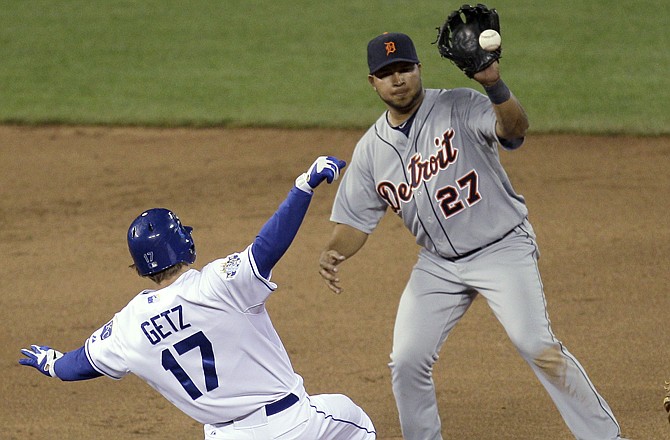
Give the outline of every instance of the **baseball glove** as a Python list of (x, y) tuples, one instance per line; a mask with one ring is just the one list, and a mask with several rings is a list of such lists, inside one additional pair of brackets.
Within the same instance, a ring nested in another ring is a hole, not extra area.
[(500, 33), (499, 18), (496, 9), (488, 9), (484, 4), (477, 4), (476, 6), (464, 5), (459, 9), (452, 12), (441, 27), (437, 28), (438, 32), (436, 43), (441, 56), (450, 60), (469, 77), (471, 78), (478, 72), (486, 68), (501, 57), (501, 47), (493, 51), (486, 51), (479, 45), (479, 36), (484, 30), (492, 29)]
[(665, 387), (666, 394), (663, 402), (664, 408), (668, 413), (668, 419), (670, 423), (670, 381), (666, 381), (664, 389)]

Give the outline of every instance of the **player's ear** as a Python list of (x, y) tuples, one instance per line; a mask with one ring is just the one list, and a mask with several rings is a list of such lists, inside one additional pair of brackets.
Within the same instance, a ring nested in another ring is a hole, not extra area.
[(374, 83), (375, 79), (374, 75), (370, 74), (368, 76), (368, 81), (375, 91), (376, 91), (376, 88)]

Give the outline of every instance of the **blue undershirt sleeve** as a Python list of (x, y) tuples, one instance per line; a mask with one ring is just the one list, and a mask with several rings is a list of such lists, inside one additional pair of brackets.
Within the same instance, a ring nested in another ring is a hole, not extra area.
[(103, 375), (94, 369), (86, 356), (84, 346), (83, 346), (78, 349), (66, 353), (54, 363), (54, 369), (57, 377), (64, 381), (75, 381), (91, 379), (102, 376)]
[(301, 190), (294, 186), (289, 192), (287, 197), (280, 205), (277, 210), (261, 229), (255, 239), (251, 248), (259, 272), (264, 278), (268, 278), (272, 269), (290, 246), (300, 227), (311, 201), (312, 195)]

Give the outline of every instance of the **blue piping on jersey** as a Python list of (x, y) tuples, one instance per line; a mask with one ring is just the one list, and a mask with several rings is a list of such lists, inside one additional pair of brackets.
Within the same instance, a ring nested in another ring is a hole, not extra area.
[(264, 277), (259, 273), (252, 256), (251, 252), (250, 252), (246, 255), (249, 259), (250, 266), (255, 277), (263, 283), (269, 290), (274, 291), (276, 290), (273, 286), (268, 279), (268, 278), (271, 273), (271, 271), (268, 275), (268, 277)]
[(312, 404), (310, 399), (308, 398), (310, 402), (310, 407), (314, 408), (317, 413), (324, 415), (325, 419), (330, 418), (334, 421), (343, 423), (351, 425), (359, 429), (364, 431), (369, 434), (376, 435), (376, 431), (371, 431), (364, 427), (356, 424), (354, 422), (336, 418), (331, 414), (327, 414), (323, 411), (318, 409), (314, 404)]

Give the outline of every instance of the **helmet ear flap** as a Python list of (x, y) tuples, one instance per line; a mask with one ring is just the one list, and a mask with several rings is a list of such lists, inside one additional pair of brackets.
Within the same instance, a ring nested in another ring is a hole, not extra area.
[(143, 276), (155, 274), (181, 262), (192, 264), (196, 258), (195, 245), (191, 235), (193, 228), (183, 226), (176, 215), (172, 211), (162, 208), (155, 208), (144, 212), (133, 221), (129, 228), (127, 236), (129, 250), (139, 274)]
[(183, 261), (191, 265), (195, 260), (196, 256), (196, 252), (195, 245), (192, 235), (193, 228), (189, 226), (182, 226), (182, 230), (186, 237), (186, 241), (188, 242), (188, 249), (184, 249)]

